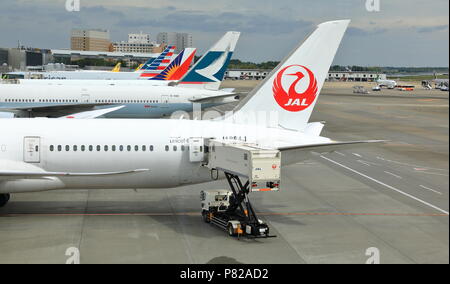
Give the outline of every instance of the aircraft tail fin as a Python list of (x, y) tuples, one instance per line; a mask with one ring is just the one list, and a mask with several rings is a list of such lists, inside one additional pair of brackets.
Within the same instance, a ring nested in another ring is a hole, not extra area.
[(151, 64), (146, 64), (142, 67), (141, 71), (143, 71), (140, 77), (143, 78), (151, 78), (156, 76), (166, 69), (167, 66), (171, 63), (174, 52), (176, 48), (176, 46), (169, 46), (160, 54), (161, 55), (154, 60), (153, 60)]
[(178, 55), (166, 69), (159, 74), (149, 80), (170, 81), (177, 81), (181, 79), (188, 71), (194, 58), (196, 52), (196, 48), (186, 48)]
[(240, 32), (227, 32), (190, 70), (179, 82), (180, 86), (187, 87), (191, 87), (201, 89), (218, 90), (224, 77), (229, 64), (240, 36)]
[(136, 68), (135, 72), (137, 72), (137, 71), (141, 70), (144, 65), (145, 64), (141, 64)]
[[(307, 125), (334, 58), (346, 30), (351, 20), (342, 20), (321, 23), (313, 33), (268, 75), (266, 79), (247, 96), (236, 108), (233, 114), (225, 118), (233, 123), (250, 124), (247, 118), (249, 114), (258, 114), (259, 118), (261, 111), (267, 116), (264, 122), (258, 121), (257, 124), (264, 124), (268, 127), (278, 127), (298, 131), (304, 131)], [(278, 114), (275, 126), (272, 114)]]
[(113, 68), (111, 72), (120, 72), (121, 66), (121, 62), (119, 62), (119, 64), (118, 62), (114, 68)]

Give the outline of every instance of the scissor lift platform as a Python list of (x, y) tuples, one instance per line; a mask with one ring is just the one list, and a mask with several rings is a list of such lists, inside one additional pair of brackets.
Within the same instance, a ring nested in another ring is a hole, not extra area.
[(249, 199), (249, 193), (257, 191), (262, 192), (275, 191), (279, 191), (280, 180), (281, 155), (280, 151), (271, 149), (263, 149), (251, 144), (226, 143), (214, 140), (206, 140), (207, 163), (206, 166), (212, 171), (223, 172), (228, 182), (230, 190), (218, 190), (202, 191), (201, 195), (202, 205), (202, 215), (205, 222), (213, 224), (227, 231), (230, 236), (245, 236), (251, 238), (261, 238), (276, 237), (270, 235), (270, 231), (269, 227), (266, 223), (259, 219)]

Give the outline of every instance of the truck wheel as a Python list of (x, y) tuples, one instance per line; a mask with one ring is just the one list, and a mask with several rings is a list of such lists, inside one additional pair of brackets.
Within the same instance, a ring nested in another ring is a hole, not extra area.
[(10, 194), (0, 194), (0, 208), (5, 206), (8, 202), (10, 199)]
[(202, 218), (205, 223), (210, 223), (209, 214), (209, 212), (207, 211), (203, 211), (202, 214)]
[(228, 224), (227, 230), (229, 235), (229, 236), (233, 237), (236, 236), (234, 229), (232, 224)]

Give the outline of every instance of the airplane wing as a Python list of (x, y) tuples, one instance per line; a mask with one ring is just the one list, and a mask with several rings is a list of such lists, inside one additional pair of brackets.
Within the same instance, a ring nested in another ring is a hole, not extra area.
[(116, 111), (125, 107), (126, 106), (120, 106), (116, 107), (108, 108), (96, 110), (83, 112), (70, 115), (61, 117), (59, 118), (80, 119), (92, 119), (97, 118), (109, 113)]
[(16, 171), (10, 171), (0, 170), (0, 180), (17, 179), (36, 179), (50, 177), (90, 177), (109, 176), (124, 175), (129, 174), (140, 173), (150, 171), (147, 169), (139, 169), (135, 170), (116, 172), (92, 173), (81, 173), (59, 172), (38, 172), (32, 171), (28, 172)]
[(188, 100), (194, 103), (200, 103), (204, 104), (209, 103), (217, 103), (232, 102), (237, 101), (239, 100), (239, 96), (236, 94), (226, 94), (222, 95), (212, 96), (208, 96), (197, 98), (193, 98)]
[(220, 89), (220, 91), (230, 93), (234, 93), (236, 89), (234, 88), (223, 88), (225, 89)]
[(389, 141), (383, 140), (365, 140), (367, 141), (362, 141), (334, 142), (318, 144), (283, 146), (277, 147), (282, 153), (282, 165), (288, 165), (300, 162), (306, 160), (313, 155), (319, 153), (319, 154), (323, 153), (336, 151), (349, 148), (353, 149), (366, 146), (369, 144), (380, 143), (385, 143)]
[(297, 150), (317, 150), (321, 152), (326, 152), (338, 150), (343, 148), (346, 146), (351, 146), (360, 144), (377, 143), (384, 143), (389, 141), (383, 140), (364, 140), (363, 141), (359, 141), (337, 142), (325, 143), (319, 144), (315, 144), (292, 146), (288, 146), (278, 147), (278, 150), (282, 151)]
[(107, 103), (103, 104), (96, 104), (85, 103), (81, 104), (70, 104), (52, 105), (42, 106), (28, 107), (6, 108), (0, 108), (0, 111), (17, 113), (18, 112), (28, 112), (32, 113), (32, 116), (39, 117), (51, 116), (52, 117), (60, 117), (69, 115), (74, 113), (78, 113), (95, 110), (94, 107), (112, 105)]

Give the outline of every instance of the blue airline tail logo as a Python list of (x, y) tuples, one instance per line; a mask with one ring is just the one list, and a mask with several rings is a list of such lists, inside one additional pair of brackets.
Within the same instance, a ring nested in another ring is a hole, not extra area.
[(223, 80), (227, 69), (233, 55), (233, 52), (229, 52), (229, 47), (226, 52), (220, 51), (211, 51), (207, 53), (195, 67), (195, 68), (188, 73), (181, 83), (206, 83), (219, 82)]

